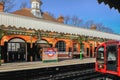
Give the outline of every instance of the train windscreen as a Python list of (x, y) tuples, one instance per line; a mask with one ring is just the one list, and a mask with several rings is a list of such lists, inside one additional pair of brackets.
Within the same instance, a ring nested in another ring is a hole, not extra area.
[(117, 45), (107, 45), (106, 56), (107, 54), (106, 58), (107, 56), (106, 63), (106, 67), (107, 65), (106, 69), (108, 70), (117, 71), (117, 66), (118, 64), (117, 59), (117, 54), (118, 56), (117, 51)]
[(107, 46), (107, 61), (116, 61), (117, 55), (117, 46), (115, 45), (109, 45), (111, 46)]

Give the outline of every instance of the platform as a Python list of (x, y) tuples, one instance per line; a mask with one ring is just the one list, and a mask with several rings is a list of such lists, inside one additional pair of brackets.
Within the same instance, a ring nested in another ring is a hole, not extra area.
[(70, 65), (81, 64), (90, 63), (94, 63), (95, 62), (95, 58), (86, 58), (82, 60), (78, 59), (74, 59), (64, 60), (59, 60), (58, 62), (54, 62), (44, 63), (42, 61), (28, 62), (20, 62), (16, 63), (18, 62), (12, 63), (5, 63), (0, 66), (0, 72), (8, 72), (13, 71), (26, 70), (30, 69), (45, 68), (50, 67), (63, 66)]

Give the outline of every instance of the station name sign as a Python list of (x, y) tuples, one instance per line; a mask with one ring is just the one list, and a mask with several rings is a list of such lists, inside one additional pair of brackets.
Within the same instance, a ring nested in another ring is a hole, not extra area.
[(42, 61), (46, 62), (45, 61), (51, 62), (49, 61), (58, 61), (58, 55), (57, 48), (43, 48), (42, 57)]
[(55, 52), (54, 48), (47, 48), (47, 49), (44, 53), (48, 55), (50, 57), (54, 56), (56, 54), (56, 50)]

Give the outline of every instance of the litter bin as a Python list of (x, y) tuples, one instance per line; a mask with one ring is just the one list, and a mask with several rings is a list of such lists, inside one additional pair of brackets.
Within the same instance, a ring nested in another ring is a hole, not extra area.
[(82, 51), (80, 51), (80, 60), (84, 59), (82, 57)]

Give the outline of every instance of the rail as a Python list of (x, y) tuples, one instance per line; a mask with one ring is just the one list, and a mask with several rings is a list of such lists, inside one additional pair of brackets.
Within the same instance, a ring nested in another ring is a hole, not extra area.
[(88, 63), (84, 64), (80, 64), (65, 66), (49, 67), (45, 68), (33, 69), (31, 70), (27, 69), (29, 70), (16, 71), (6, 72), (0, 73), (0, 80), (10, 80), (8, 79), (13, 80), (84, 80), (88, 79), (86, 80), (90, 79), (89, 80), (96, 77), (100, 76), (101, 74), (95, 72), (94, 69), (95, 64), (93, 63)]

